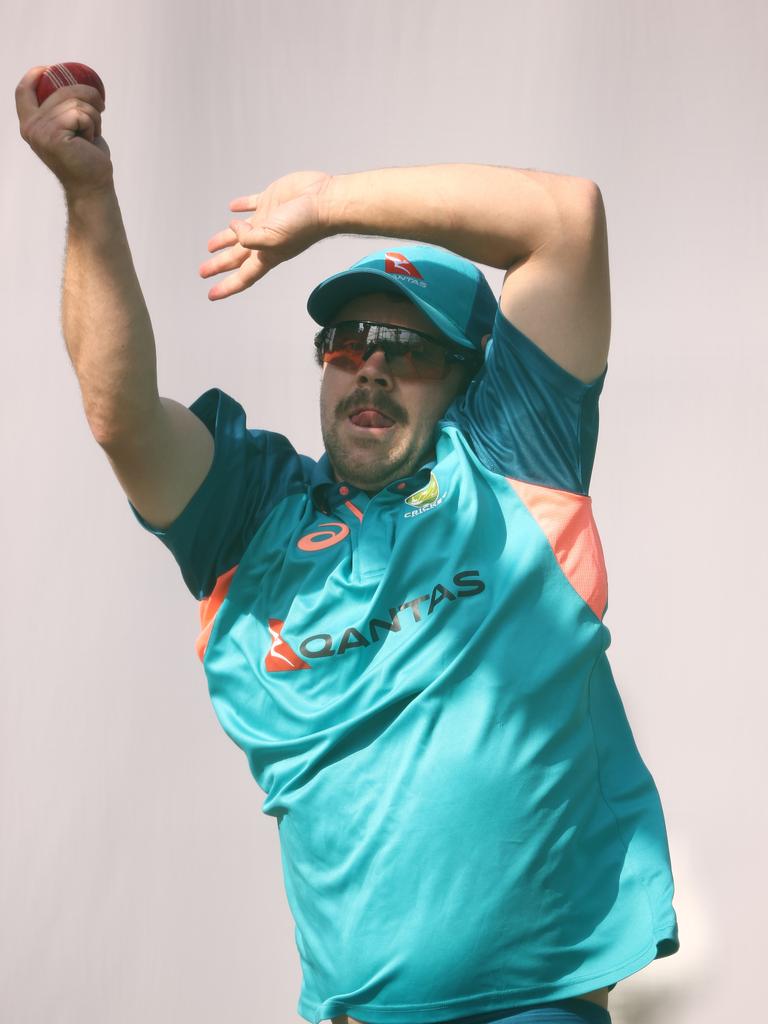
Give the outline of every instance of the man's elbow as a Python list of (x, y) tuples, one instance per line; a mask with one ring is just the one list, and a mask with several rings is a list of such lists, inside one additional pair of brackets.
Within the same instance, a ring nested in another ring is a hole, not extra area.
[(556, 205), (556, 213), (540, 248), (551, 250), (556, 248), (577, 251), (593, 250), (595, 245), (606, 246), (607, 242), (606, 216), (602, 193), (598, 185), (590, 179), (570, 178), (566, 188), (561, 190)]

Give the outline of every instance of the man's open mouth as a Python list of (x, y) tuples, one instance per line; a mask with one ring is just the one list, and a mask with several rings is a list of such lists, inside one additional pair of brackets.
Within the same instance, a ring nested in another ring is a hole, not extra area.
[(391, 427), (395, 421), (379, 411), (373, 408), (367, 408), (351, 413), (349, 419), (353, 424), (359, 427), (376, 428), (384, 428)]

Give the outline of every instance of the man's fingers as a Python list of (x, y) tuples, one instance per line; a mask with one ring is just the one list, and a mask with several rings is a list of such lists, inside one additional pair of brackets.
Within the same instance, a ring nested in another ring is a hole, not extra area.
[(236, 283), (233, 278), (228, 278), (223, 281), (218, 283), (211, 288), (208, 293), (209, 300), (214, 301), (229, 297), (244, 290), (248, 286), (243, 283)]
[[(43, 110), (69, 99), (76, 99), (83, 100), (100, 112), (105, 111), (105, 102), (100, 93), (95, 87), (83, 84), (76, 84), (57, 89), (40, 104), (38, 109)], [(37, 103), (35, 94), (35, 104)]]
[(61, 126), (87, 138), (91, 142), (101, 134), (101, 118), (100, 113), (92, 108), (79, 106), (76, 99), (73, 106), (66, 110), (66, 116), (61, 119)]
[(248, 259), (240, 269), (212, 287), (208, 293), (208, 297), (212, 302), (244, 291), (264, 276), (275, 265), (266, 261), (257, 253), (251, 253)]
[(48, 66), (35, 66), (27, 71), (17, 85), (15, 92), (16, 108), (20, 121), (28, 118), (33, 113), (39, 109), (36, 94), (37, 83)]
[(265, 238), (260, 227), (255, 227), (247, 221), (231, 221), (230, 227), (219, 232), (209, 239), (207, 246), (209, 252), (214, 252), (240, 244), (250, 248), (258, 248), (260, 243), (268, 244), (269, 236)]
[(249, 251), (239, 246), (234, 246), (226, 251), (200, 265), (199, 270), (200, 276), (206, 278), (225, 271), (233, 270), (240, 267), (246, 260), (251, 255)]
[(77, 122), (76, 133), (86, 138), (89, 142), (93, 143), (98, 135), (100, 135), (100, 119), (97, 111), (95, 116), (88, 111), (78, 109), (76, 112)]
[(230, 209), (234, 212), (243, 212), (257, 210), (259, 200), (262, 193), (257, 193), (236, 198), (231, 201), (229, 205)]
[(209, 239), (207, 246), (209, 252), (215, 252), (227, 247), (237, 244), (238, 239), (235, 233), (231, 228), (227, 228), (216, 234)]
[(241, 292), (247, 289), (258, 278), (248, 274), (244, 274), (240, 271), (230, 275), (222, 281), (213, 286), (208, 293), (208, 298), (212, 301), (222, 299)]
[(61, 102), (66, 99), (84, 99), (86, 103), (100, 113), (106, 108), (106, 104), (101, 97), (101, 93), (93, 85), (63, 85), (44, 99), (40, 105), (40, 110), (44, 110), (48, 104), (52, 105), (57, 102)]

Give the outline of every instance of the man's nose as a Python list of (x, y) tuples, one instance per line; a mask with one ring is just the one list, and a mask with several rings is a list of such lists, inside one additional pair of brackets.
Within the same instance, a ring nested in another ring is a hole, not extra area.
[(385, 356), (381, 350), (376, 349), (368, 358), (364, 360), (356, 374), (358, 383), (375, 383), (383, 387), (388, 388), (392, 386), (392, 376), (389, 365)]

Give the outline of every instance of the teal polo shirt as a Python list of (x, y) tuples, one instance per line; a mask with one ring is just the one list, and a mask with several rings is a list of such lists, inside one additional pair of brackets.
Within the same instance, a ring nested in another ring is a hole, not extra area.
[(611, 984), (678, 948), (668, 847), (659, 795), (634, 741), (608, 661), (606, 568), (588, 493), (598, 431), (598, 401), (605, 375), (586, 385), (554, 363), (498, 311), (481, 373), (436, 426), (434, 460), (372, 496), (333, 478), (327, 455), (315, 463), (279, 434), (247, 428), (243, 407), (219, 390), (208, 391), (190, 407), (215, 437), (214, 463), (202, 485), (173, 525), (154, 532), (173, 554), (201, 612), (200, 652), (218, 720), (244, 754), (278, 829), (286, 891), (303, 975), (297, 1012), (313, 1024), (343, 1013), (373, 1024), (431, 1024), (574, 996)]

